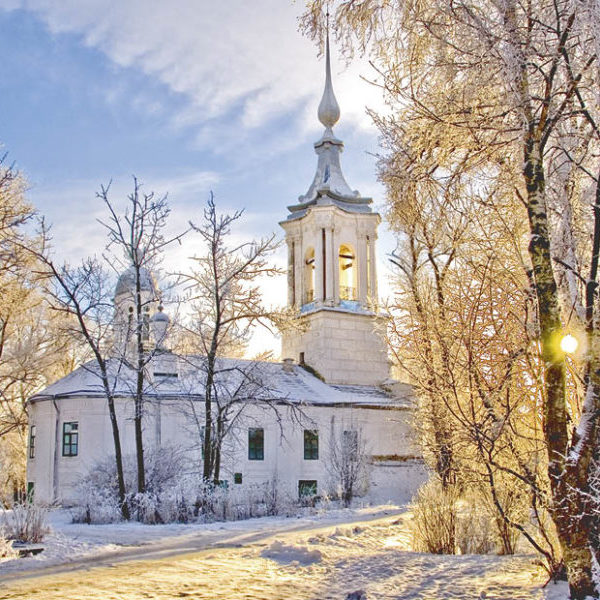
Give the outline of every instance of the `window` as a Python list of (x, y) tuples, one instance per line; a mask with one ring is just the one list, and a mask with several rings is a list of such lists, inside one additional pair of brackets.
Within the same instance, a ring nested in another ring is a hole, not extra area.
[(63, 425), (63, 444), (62, 455), (66, 457), (78, 456), (78, 422), (65, 422)]
[(352, 249), (349, 245), (341, 245), (339, 249), (339, 292), (341, 300), (357, 300), (356, 288), (357, 282), (356, 261), (354, 253)]
[(305, 255), (304, 280), (304, 305), (315, 300), (315, 253), (313, 248), (308, 248)]
[(147, 343), (150, 339), (150, 316), (149, 307), (145, 307), (142, 318), (142, 340)]
[(234, 484), (242, 484), (242, 473), (234, 473)]
[(298, 494), (300, 499), (316, 496), (317, 494), (317, 480), (299, 480), (298, 485)]
[(304, 430), (304, 460), (318, 460), (319, 456), (318, 447), (318, 430)]
[(248, 460), (264, 460), (264, 428), (249, 428), (248, 433)]
[(36, 432), (36, 428), (35, 424), (30, 426), (29, 447), (29, 458), (32, 459), (35, 457), (35, 446)]
[(200, 446), (201, 456), (202, 460), (204, 460), (205, 454), (205, 450), (204, 446), (205, 442), (205, 433), (206, 429), (205, 426), (201, 426), (200, 429)]
[(27, 482), (27, 502), (32, 503), (34, 499), (35, 484), (31, 481)]

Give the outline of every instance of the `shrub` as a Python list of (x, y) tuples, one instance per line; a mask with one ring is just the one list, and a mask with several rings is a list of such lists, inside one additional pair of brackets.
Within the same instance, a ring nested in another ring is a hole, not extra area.
[(18, 552), (14, 549), (12, 545), (12, 541), (7, 539), (4, 534), (0, 533), (0, 562), (6, 560), (10, 560), (18, 557)]
[[(185, 466), (180, 454), (174, 448), (163, 448), (146, 453), (146, 492), (142, 494), (132, 493), (127, 496), (126, 501), (130, 506), (131, 517), (148, 524), (177, 521), (187, 522), (191, 509), (184, 496), (183, 490), (189, 477), (185, 477)], [(121, 507), (119, 503), (117, 476), (114, 458), (111, 457), (99, 463), (83, 478), (78, 487), (78, 501), (72, 512), (73, 521), (91, 524), (99, 524), (117, 522), (122, 518)], [(132, 489), (137, 475), (135, 455), (129, 455), (124, 458), (124, 473), (127, 489)]]
[(461, 554), (489, 554), (496, 548), (494, 530), (492, 520), (488, 512), (480, 504), (477, 497), (473, 496), (468, 496), (465, 501), (459, 503), (460, 509), (457, 515), (456, 526), (456, 546)]
[[(529, 518), (528, 511), (528, 503), (522, 492), (518, 487), (498, 486), (496, 492), (498, 500), (501, 505), (505, 515), (511, 522), (522, 524), (527, 522)], [(492, 498), (487, 499), (488, 513), (492, 516), (499, 548), (498, 553), (502, 555), (511, 555), (515, 553), (518, 541), (521, 534), (518, 529), (506, 522), (493, 503)]]
[(22, 504), (15, 504), (11, 510), (5, 510), (3, 516), (2, 530), (5, 537), (9, 539), (27, 543), (38, 543), (42, 541), (49, 529), (46, 522), (47, 512), (47, 508), (33, 503), (26, 503)]
[(411, 524), (413, 550), (420, 552), (427, 552), (435, 554), (454, 554), (456, 547), (457, 500), (458, 496), (456, 489), (452, 486), (444, 490), (438, 479), (433, 479), (419, 488), (412, 505), (413, 517)]

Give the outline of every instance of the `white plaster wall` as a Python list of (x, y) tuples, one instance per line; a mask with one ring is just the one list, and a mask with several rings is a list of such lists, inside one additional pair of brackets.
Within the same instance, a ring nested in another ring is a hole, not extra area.
[[(282, 431), (271, 412), (251, 406), (230, 440), (224, 454), (221, 478), (233, 485), (233, 473), (242, 472), (244, 486), (266, 482), (276, 476), (292, 495), (297, 495), (298, 479), (317, 480), (319, 494), (326, 490), (328, 478), (327, 462), (332, 421), (336, 430), (361, 429), (368, 455), (405, 457), (406, 459), (377, 462), (370, 469), (371, 486), (367, 501), (405, 501), (415, 490), (422, 478), (419, 463), (411, 459), (416, 453), (410, 434), (410, 412), (405, 410), (384, 410), (371, 408), (327, 407), (305, 407), (302, 426), (293, 423), (286, 407), (282, 408)], [(60, 443), (62, 443), (62, 421), (79, 421), (79, 453), (77, 457), (62, 457), (62, 447), (58, 447), (58, 498), (53, 493), (55, 411), (51, 401), (37, 401), (30, 406), (32, 423), (37, 425), (36, 456), (28, 462), (28, 481), (34, 481), (36, 499), (47, 502), (57, 500), (67, 505), (76, 501), (78, 481), (97, 464), (114, 454), (112, 436), (106, 401), (102, 398), (69, 398), (56, 401), (60, 408)], [(156, 435), (157, 429), (155, 405), (149, 407), (144, 429), (146, 448), (152, 448), (160, 438), (162, 447), (175, 447), (185, 453), (200, 472), (201, 464), (197, 443), (197, 430), (186, 414), (185, 400), (161, 402), (160, 435)], [(135, 452), (131, 401), (122, 400), (117, 403), (124, 456)], [(248, 460), (247, 427), (263, 427), (265, 431), (264, 461)], [(304, 460), (303, 432), (304, 428), (319, 430), (319, 460)]]
[(303, 351), (305, 362), (319, 373), (327, 383), (338, 384), (378, 385), (389, 377), (389, 364), (386, 345), (381, 331), (383, 319), (372, 315), (345, 312), (332, 309), (325, 309), (306, 314), (303, 318), (307, 326), (306, 330), (301, 332), (288, 330), (282, 333), (282, 358), (292, 358), (298, 362)]

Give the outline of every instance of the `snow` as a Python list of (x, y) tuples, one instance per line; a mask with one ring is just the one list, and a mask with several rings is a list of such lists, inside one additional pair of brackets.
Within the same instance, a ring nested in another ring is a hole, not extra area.
[(317, 514), (310, 514), (309, 510), (300, 511), (295, 518), (281, 517), (270, 517), (226, 522), (150, 525), (134, 522), (92, 525), (71, 522), (72, 516), (68, 509), (55, 509), (49, 513), (50, 532), (43, 541), (44, 552), (36, 556), (0, 562), (0, 575), (13, 572), (39, 569), (107, 556), (113, 558), (136, 556), (138, 552), (129, 552), (143, 546), (143, 555), (147, 556), (151, 553), (162, 554), (166, 552), (176, 553), (177, 549), (184, 547), (190, 550), (202, 550), (213, 544), (237, 543), (248, 534), (258, 534), (271, 535), (277, 531), (312, 528), (317, 524), (328, 525), (353, 519), (378, 518), (388, 514), (394, 514), (402, 510), (396, 505), (324, 511)]
[(306, 546), (285, 545), (281, 540), (276, 540), (267, 548), (261, 552), (261, 556), (283, 564), (307, 565), (319, 562), (323, 559), (323, 555), (321, 551), (315, 549), (311, 550)]
[(313, 515), (300, 515), (296, 518), (267, 518), (225, 523), (150, 526), (131, 523), (112, 525), (76, 525), (69, 523), (68, 512), (60, 510), (52, 513), (53, 534), (47, 539), (47, 549), (40, 556), (0, 563), (0, 597), (7, 600), (36, 598), (81, 600), (156, 598), (235, 599), (342, 599), (352, 592), (365, 589), (368, 599), (439, 600), (475, 599), (516, 600), (567, 600), (567, 589), (564, 583), (541, 588), (545, 578), (531, 555), (506, 556), (484, 555), (440, 556), (412, 552), (410, 548), (409, 513), (397, 506), (339, 510)]
[[(260, 385), (254, 385), (251, 390), (245, 385), (244, 393), (253, 397), (272, 399), (280, 398), (290, 402), (308, 406), (315, 405), (358, 404), (362, 405), (409, 406), (406, 398), (395, 398), (376, 386), (334, 386), (325, 383), (298, 365), (287, 366), (285, 370), (281, 363), (222, 358), (218, 364), (221, 387), (235, 390), (243, 379), (242, 373), (250, 373), (253, 381), (264, 382), (264, 388)], [(98, 367), (94, 361), (90, 361), (33, 396), (29, 401), (33, 402), (70, 397), (105, 398), (98, 372)], [(147, 397), (158, 396), (203, 398), (204, 384), (202, 366), (204, 357), (190, 355), (179, 363), (179, 377), (148, 382)], [(135, 372), (122, 365), (114, 364), (110, 366), (111, 372), (118, 369), (119, 375), (116, 382), (111, 378), (115, 396), (130, 397), (134, 386)]]

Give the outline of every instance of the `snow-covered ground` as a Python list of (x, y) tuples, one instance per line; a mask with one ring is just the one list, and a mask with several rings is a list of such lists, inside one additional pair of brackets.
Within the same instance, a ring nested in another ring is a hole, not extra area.
[(151, 526), (132, 523), (113, 525), (71, 525), (67, 511), (54, 511), (51, 516), (53, 531), (47, 538), (45, 551), (40, 556), (0, 563), (0, 599), (131, 600), (141, 598), (169, 599), (173, 598), (278, 600), (305, 599), (309, 600), (344, 599), (350, 591), (365, 590), (368, 599), (439, 600), (453, 599), (562, 600), (567, 597), (565, 585), (540, 588), (545, 578), (528, 555), (509, 557), (469, 555), (461, 556), (437, 556), (410, 552), (409, 515), (398, 507), (390, 506), (336, 511), (294, 518), (267, 518), (227, 523)]

